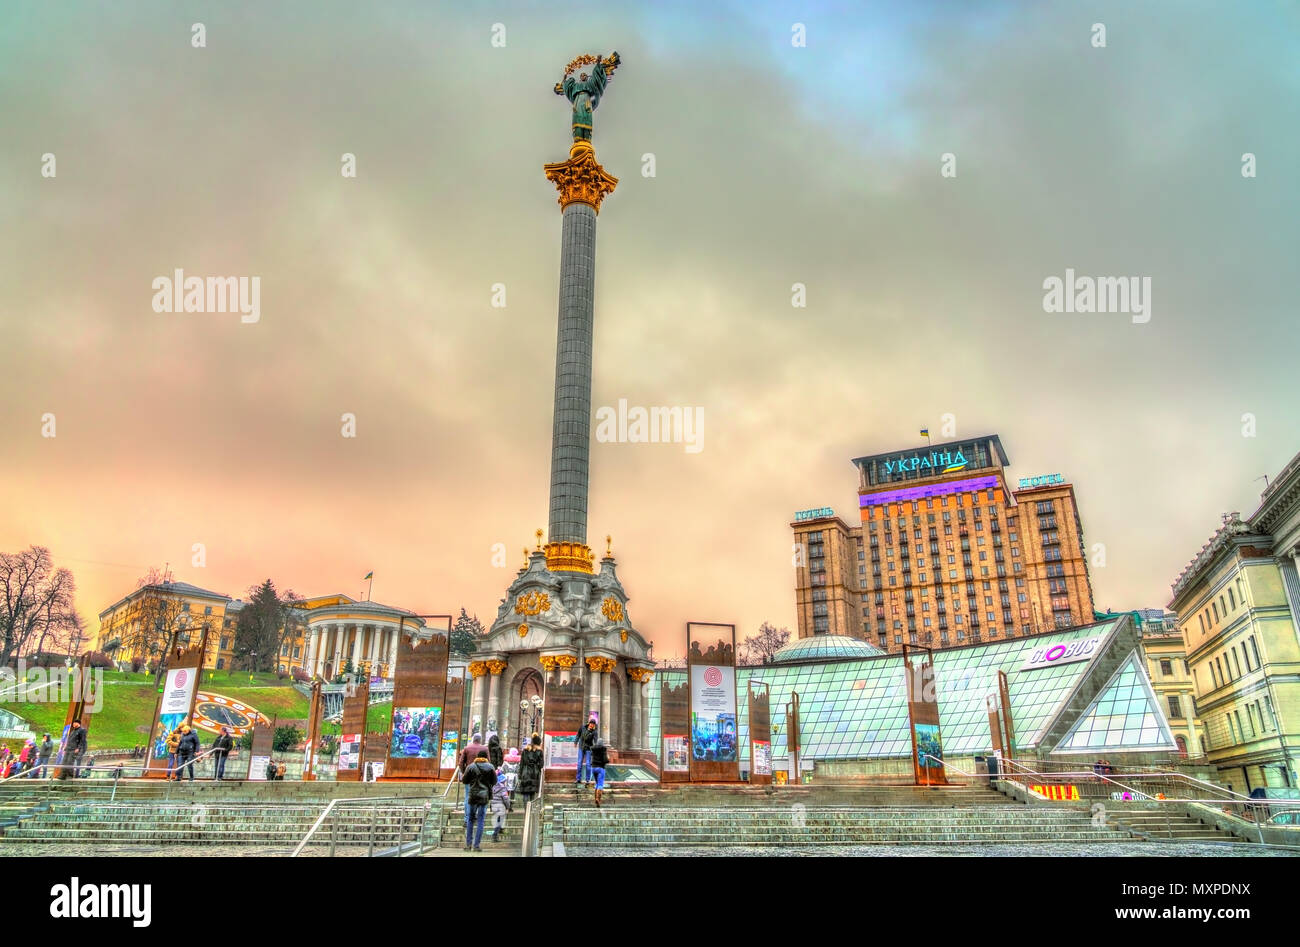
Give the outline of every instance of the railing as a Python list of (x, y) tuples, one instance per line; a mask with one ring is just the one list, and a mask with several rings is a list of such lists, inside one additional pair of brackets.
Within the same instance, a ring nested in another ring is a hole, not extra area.
[[(298, 857), (325, 822), (337, 809), (352, 804), (371, 806), (367, 854), (375, 857), (375, 840), (378, 815), (377, 804), (398, 802), (408, 804), (399, 809), (400, 814), (396, 836), (396, 844), (393, 848), (381, 851), (380, 855), (393, 855), (400, 857), (409, 853), (423, 854), (425, 825), (432, 806), (430, 802), (420, 802), (409, 797), (356, 797), (332, 800), (327, 804), (319, 817), (295, 848), (289, 857)], [(411, 808), (418, 808), (419, 814), (415, 821), (417, 840), (413, 843), (402, 843), (402, 835), (406, 830), (407, 810)], [(338, 821), (336, 816), (330, 823), (329, 856), (333, 857), (336, 853)]]
[(538, 794), (525, 805), (524, 822), (522, 836), (521, 857), (537, 857), (540, 853), (540, 846), (544, 812), (544, 771), (539, 780)]

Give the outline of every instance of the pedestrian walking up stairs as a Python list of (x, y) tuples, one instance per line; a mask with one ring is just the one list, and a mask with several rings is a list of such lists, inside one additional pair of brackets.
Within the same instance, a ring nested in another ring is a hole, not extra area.
[(934, 806), (888, 806), (876, 807), (806, 806), (797, 803), (760, 807), (590, 807), (555, 804), (543, 844), (561, 843), (577, 848), (736, 847), (849, 845), (1082, 843), (1123, 841), (1128, 837), (1076, 808), (1008, 806), (997, 805), (971, 808), (942, 808)]
[[(482, 854), (494, 854), (514, 857), (519, 855), (521, 850), (524, 812), (523, 804), (516, 804), (514, 811), (507, 814), (500, 841), (491, 841), (493, 820), (490, 810), (486, 814), (486, 823), (481, 844)], [(444, 809), (440, 815), (441, 830), (437, 844), (444, 850), (463, 851), (465, 840), (464, 812), (460, 805)]]

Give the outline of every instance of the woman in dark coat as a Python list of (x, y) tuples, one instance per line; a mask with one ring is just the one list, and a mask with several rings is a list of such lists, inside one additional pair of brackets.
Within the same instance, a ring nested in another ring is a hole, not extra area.
[(522, 751), (519, 766), (517, 780), (517, 790), (521, 795), (525, 803), (529, 802), (539, 791), (544, 761), (540, 735), (534, 732), (528, 746)]
[(491, 764), (495, 769), (500, 770), (504, 758), (504, 754), (501, 746), (499, 736), (494, 734), (489, 738), (488, 749), (488, 757)]

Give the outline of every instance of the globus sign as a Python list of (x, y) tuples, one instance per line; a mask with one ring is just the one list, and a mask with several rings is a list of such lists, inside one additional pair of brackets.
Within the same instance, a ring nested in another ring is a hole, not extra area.
[(1101, 642), (1104, 636), (1099, 634), (1088, 638), (1073, 641), (1035, 647), (1019, 670), (1024, 671), (1057, 665), (1089, 660), (1099, 651)]

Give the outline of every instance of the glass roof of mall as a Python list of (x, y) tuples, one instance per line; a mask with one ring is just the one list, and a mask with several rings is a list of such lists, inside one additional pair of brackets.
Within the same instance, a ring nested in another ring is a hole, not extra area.
[[(1105, 622), (1034, 636), (933, 652), (944, 752), (951, 757), (985, 754), (992, 750), (985, 697), (996, 692), (998, 671), (1006, 671), (1017, 749), (1070, 752), (1176, 749), (1140, 661), (1132, 656), (1138, 637), (1128, 619), (1119, 617)], [(736, 668), (739, 736), (742, 761), (748, 759), (748, 680), (763, 681), (771, 688), (772, 757), (786, 758), (786, 707), (793, 691), (799, 694), (803, 757), (807, 759), (861, 759), (911, 756), (903, 656), (840, 657), (829, 653), (822, 659)], [(659, 670), (648, 687), (651, 747), (660, 748), (660, 687), (685, 683), (686, 670)], [(1100, 642), (1087, 660), (1049, 662), (1040, 660), (1026, 670), (1030, 657), (1097, 636)], [(1101, 694), (1083, 712), (1079, 692)], [(1065, 737), (1053, 744), (1050, 735), (1069, 728)], [(1098, 675), (1108, 675), (1104, 691)]]

